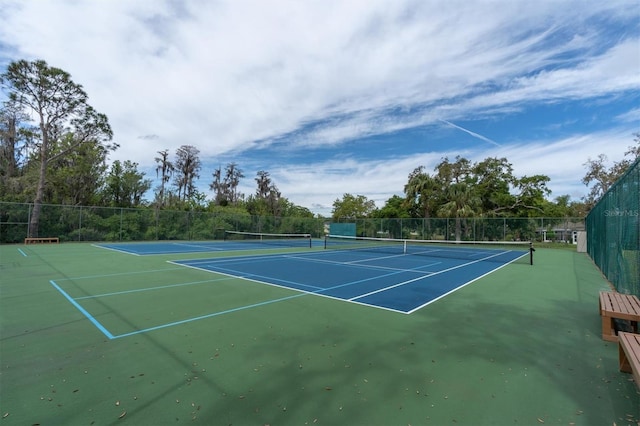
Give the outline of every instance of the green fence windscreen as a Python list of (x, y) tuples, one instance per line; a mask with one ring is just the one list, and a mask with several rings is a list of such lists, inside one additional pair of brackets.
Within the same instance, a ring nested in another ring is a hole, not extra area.
[(587, 241), (587, 249), (590, 256), (606, 277), (615, 287), (618, 292), (640, 296), (640, 167), (639, 158), (620, 179), (607, 191), (590, 212), (586, 219)]
[(356, 223), (331, 223), (329, 231), (330, 235), (349, 236), (356, 236)]

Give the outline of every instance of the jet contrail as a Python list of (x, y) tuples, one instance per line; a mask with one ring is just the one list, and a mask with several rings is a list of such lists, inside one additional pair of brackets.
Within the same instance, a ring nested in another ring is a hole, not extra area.
[(497, 146), (501, 146), (500, 144), (488, 138), (476, 133), (459, 126), (452, 123), (448, 121), (440, 119), (439, 121), (440, 121), (460, 130), (467, 133), (472, 136), (480, 139), (495, 145)]

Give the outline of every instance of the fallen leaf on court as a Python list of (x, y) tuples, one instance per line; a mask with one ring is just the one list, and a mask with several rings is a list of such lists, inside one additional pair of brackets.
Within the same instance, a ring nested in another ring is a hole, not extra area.
[(537, 418), (538, 422), (541, 423), (545, 423), (543, 419), (539, 418)]
[(124, 411), (120, 414), (119, 418), (122, 418), (126, 416), (126, 411)]
[(121, 405), (120, 404), (120, 401), (116, 401), (115, 404), (117, 406)]
[(3, 414), (3, 418), (5, 418), (9, 416), (9, 412), (7, 412)]
[(329, 391), (332, 390), (332, 387), (327, 386), (326, 388), (325, 386), (325, 390)]

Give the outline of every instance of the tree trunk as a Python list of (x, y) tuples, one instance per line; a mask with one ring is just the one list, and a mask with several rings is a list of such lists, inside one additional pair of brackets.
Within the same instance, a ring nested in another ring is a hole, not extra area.
[(7, 159), (7, 168), (6, 177), (14, 177), (16, 173), (17, 165), (16, 166), (15, 148), (17, 136), (16, 125), (16, 120), (15, 116), (10, 116), (8, 120), (8, 134)]
[(30, 238), (35, 238), (39, 236), (39, 222), (46, 180), (46, 175), (48, 160), (48, 146), (49, 140), (47, 132), (48, 129), (41, 123), (42, 137), (42, 145), (40, 151), (40, 166), (39, 177), (34, 202), (34, 206), (30, 220), (28, 232)]

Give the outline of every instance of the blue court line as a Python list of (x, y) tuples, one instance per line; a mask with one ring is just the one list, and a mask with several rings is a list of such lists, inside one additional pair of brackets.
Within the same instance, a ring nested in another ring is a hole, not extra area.
[(27, 257), (27, 255), (22, 249), (18, 249), (18, 251), (23, 255), (21, 256)]
[(308, 293), (301, 293), (285, 297), (252, 304), (217, 312), (183, 320), (143, 329), (138, 330), (131, 332), (118, 335), (114, 335), (111, 333), (98, 321), (81, 306), (67, 293), (52, 280), (50, 280), (50, 284), (55, 288), (74, 306), (101, 331), (105, 336), (111, 340), (156, 330), (199, 320), (213, 317), (235, 312), (251, 308), (258, 307), (303, 296)]
[(142, 329), (127, 333), (111, 337), (113, 339), (125, 337), (156, 330), (199, 320), (213, 317), (248, 309), (262, 306), (303, 296), (306, 294), (302, 293), (277, 299), (270, 300), (253, 304), (230, 309), (228, 310), (217, 312), (183, 320), (165, 324), (158, 326)]
[(48, 281), (70, 302), (98, 328), (103, 334), (110, 339), (113, 339), (114, 337), (107, 329), (83, 308), (72, 298), (63, 290), (52, 280)]
[[(187, 323), (226, 314), (296, 298), (311, 294), (315, 294), (340, 300), (358, 302), (354, 301), (366, 295), (361, 295), (351, 299), (345, 299), (321, 294), (331, 290), (404, 272), (418, 272), (417, 268), (412, 269), (399, 270), (379, 276), (350, 282), (323, 289), (319, 289), (314, 291), (306, 291), (284, 286), (281, 287), (292, 290), (301, 292), (294, 295), (230, 309), (183, 320), (173, 322), (118, 335), (113, 335), (98, 321), (52, 280), (49, 282), (110, 340), (134, 335)], [(425, 275), (387, 288), (372, 292), (373, 293), (379, 292), (425, 278), (470, 264), (479, 262), (481, 260), (477, 260), (468, 263)], [(202, 282), (193, 282), (146, 289), (133, 290), (122, 292), (119, 294), (141, 291), (201, 283)], [(280, 287), (280, 285), (267, 282), (259, 281), (224, 273), (217, 272), (235, 278), (242, 278)], [(213, 271), (195, 266), (187, 263), (182, 263), (168, 262), (211, 272)], [(417, 308), (409, 312), (401, 311), (388, 308), (383, 308), (391, 311), (408, 314), (419, 308)], [(204, 282), (218, 281), (220, 279), (201, 281)], [(455, 291), (469, 283), (467, 283), (451, 291)], [(197, 261), (193, 263), (198, 265), (202, 261)], [(493, 257), (498, 255), (493, 255), (485, 258), (485, 259)], [(83, 297), (77, 299), (84, 299), (90, 297)], [(299, 260), (310, 260), (302, 258)], [(499, 269), (506, 264), (496, 268)], [(282, 257), (292, 257), (286, 255)], [(471, 281), (476, 281), (479, 277)], [(312, 259), (313, 262), (318, 259)]]
[(75, 277), (65, 278), (61, 278), (57, 280), (59, 281), (78, 280), (83, 279), (87, 279), (104, 278), (118, 276), (128, 275), (145, 274), (150, 273), (172, 271), (177, 271), (183, 268), (166, 268), (164, 269), (160, 269), (141, 271), (124, 272), (120, 273), (106, 274), (94, 275)]
[(149, 291), (177, 287), (187, 286), (228, 280), (233, 279), (228, 277), (215, 279), (198, 281), (168, 285), (137, 289), (116, 292), (97, 294), (98, 295), (84, 296), (75, 298), (75, 300), (81, 300), (95, 298), (112, 296), (132, 293)]
[[(311, 294), (315, 294), (340, 300), (345, 300), (352, 301), (349, 299), (345, 299), (324, 295), (321, 293), (335, 289), (360, 283), (387, 276), (398, 274), (404, 272), (399, 270), (385, 275), (350, 282), (338, 285), (328, 288), (311, 291), (298, 290), (294, 288), (284, 287), (284, 288), (296, 291), (301, 291), (301, 293), (285, 297), (257, 303), (227, 310), (204, 315), (179, 321), (139, 330), (111, 337), (111, 339), (121, 338), (169, 327), (183, 324), (203, 319), (209, 318), (265, 305), (296, 298)], [(402, 285), (438, 274), (442, 272), (459, 268), (461, 265), (452, 268), (422, 276), (399, 284)], [(182, 265), (196, 269), (201, 269), (211, 272), (213, 271), (193, 266), (186, 263)], [(407, 314), (408, 312), (384, 308), (391, 311)], [(406, 272), (419, 272), (414, 270), (403, 270)], [(467, 263), (472, 264), (481, 261), (477, 260)], [(241, 277), (230, 275), (233, 278), (243, 278)], [(267, 283), (266, 284), (280, 286), (277, 284)], [(497, 255), (485, 257), (487, 259)], [(257, 281), (248, 278), (244, 278), (252, 281)], [(357, 296), (354, 300), (362, 296)], [(263, 283), (261, 280), (257, 282)]]

